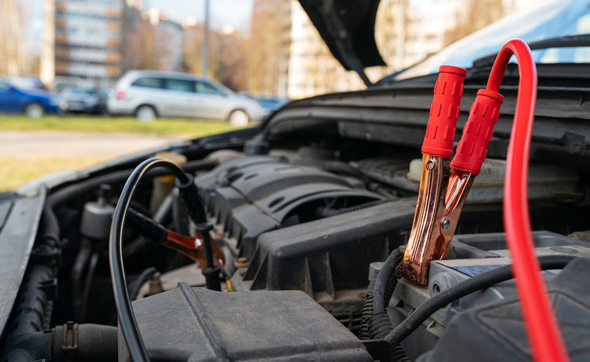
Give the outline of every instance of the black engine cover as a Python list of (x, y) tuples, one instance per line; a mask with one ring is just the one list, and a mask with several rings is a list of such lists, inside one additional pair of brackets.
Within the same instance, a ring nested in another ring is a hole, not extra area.
[[(133, 302), (133, 308), (141, 334), (152, 360), (205, 362), (222, 361), (326, 361), (348, 361), (369, 362), (374, 360), (358, 339), (308, 296), (299, 291), (223, 293), (199, 288), (192, 288), (181, 282), (176, 289)], [(119, 342), (119, 361), (130, 361), (124, 338), (120, 333)]]
[(207, 174), (197, 178), (196, 183), (201, 191), (201, 196), (206, 204), (208, 212), (213, 216), (217, 224), (221, 224), (228, 236), (237, 239), (241, 255), (251, 258), (256, 248), (256, 239), (264, 232), (313, 220), (319, 217), (312, 211), (338, 199), (338, 207), (349, 207), (375, 200), (382, 200), (382, 196), (363, 189), (355, 189), (343, 177), (316, 168), (289, 164), (272, 157), (262, 156), (253, 156), (232, 160), (219, 166)]
[[(532, 361), (531, 351), (522, 317), (520, 305), (517, 299), (512, 298), (471, 309), (456, 316), (449, 325), (434, 349), (419, 358), (418, 362), (452, 361), (460, 362)], [(571, 361), (590, 361), (590, 347), (588, 343), (590, 339), (590, 279), (586, 277), (590, 272), (590, 258), (576, 258), (568, 264), (566, 268), (549, 283), (550, 296), (570, 357)]]

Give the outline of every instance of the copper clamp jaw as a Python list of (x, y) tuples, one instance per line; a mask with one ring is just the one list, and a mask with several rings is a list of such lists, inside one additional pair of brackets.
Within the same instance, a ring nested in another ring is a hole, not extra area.
[(424, 154), (422, 161), (422, 168), (418, 200), (412, 227), (405, 253), (401, 265), (403, 277), (420, 285), (425, 285), (428, 281), (428, 268), (431, 261), (447, 258), (451, 243), (464, 203), (475, 177), (472, 174), (450, 169), (450, 159), (432, 155)]

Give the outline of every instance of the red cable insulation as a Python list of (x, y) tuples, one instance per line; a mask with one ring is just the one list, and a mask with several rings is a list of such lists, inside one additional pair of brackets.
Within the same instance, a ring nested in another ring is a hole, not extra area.
[(565, 362), (570, 360), (552, 308), (546, 286), (541, 275), (541, 270), (534, 249), (528, 203), (528, 165), (537, 91), (537, 80), (536, 67), (528, 45), (520, 39), (513, 39), (504, 44), (497, 57), (492, 69), (486, 89), (498, 92), (505, 71), (512, 54), (517, 55), (520, 77), (515, 114), (507, 156), (504, 192), (504, 227), (513, 262), (512, 266), (527, 332), (534, 359), (538, 362)]

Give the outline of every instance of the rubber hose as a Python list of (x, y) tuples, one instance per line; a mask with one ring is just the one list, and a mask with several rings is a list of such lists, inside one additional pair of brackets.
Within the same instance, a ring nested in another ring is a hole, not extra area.
[(40, 241), (50, 246), (55, 246), (59, 244), (60, 240), (60, 229), (59, 222), (51, 206), (46, 202), (44, 206), (41, 218), (40, 227)]

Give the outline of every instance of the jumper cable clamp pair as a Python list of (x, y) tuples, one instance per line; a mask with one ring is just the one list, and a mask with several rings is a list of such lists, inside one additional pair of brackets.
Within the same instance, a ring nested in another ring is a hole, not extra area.
[(503, 101), (503, 96), (494, 91), (483, 89), (478, 92), (477, 97), (471, 108), (469, 118), (463, 131), (463, 135), (457, 147), (457, 153), (451, 162), (455, 132), (464, 87), (465, 69), (452, 66), (441, 66), (436, 84), (426, 133), (422, 148), (423, 153), (418, 201), (411, 231), (401, 266), (403, 277), (421, 285), (428, 284), (428, 268), (431, 261), (443, 259), (447, 257), (451, 243), (465, 200), (487, 154), (487, 147), (493, 133), (493, 128), (498, 119), (500, 107)]

